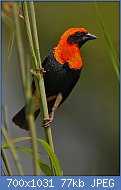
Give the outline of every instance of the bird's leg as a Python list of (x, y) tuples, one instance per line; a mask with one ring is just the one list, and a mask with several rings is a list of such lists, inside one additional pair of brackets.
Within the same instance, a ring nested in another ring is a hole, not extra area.
[(35, 68), (33, 69), (40, 72), (40, 74), (43, 74), (47, 72), (43, 69), (45, 68)]
[(59, 105), (62, 100), (62, 98), (63, 98), (61, 93), (60, 92), (57, 96), (57, 97), (54, 104), (53, 109), (52, 107), (51, 117), (48, 119), (45, 118), (43, 122), (43, 126), (41, 127), (46, 127), (50, 126), (50, 125), (52, 122), (54, 118), (54, 114), (56, 109), (57, 109)]

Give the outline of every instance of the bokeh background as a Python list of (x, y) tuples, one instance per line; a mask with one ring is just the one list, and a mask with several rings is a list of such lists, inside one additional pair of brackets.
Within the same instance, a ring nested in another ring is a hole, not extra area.
[[(82, 27), (86, 29), (91, 33), (97, 36), (97, 40), (87, 42), (81, 49), (81, 52), (83, 60), (83, 68), (80, 80), (65, 103), (57, 110), (54, 121), (52, 125), (52, 131), (54, 142), (55, 151), (60, 162), (64, 175), (119, 175), (119, 81), (118, 81), (108, 53), (98, 19), (94, 2), (35, 2), (35, 7), (37, 23), (41, 54), (42, 59), (46, 56), (51, 49), (56, 46), (62, 33), (67, 29), (71, 27)], [(11, 137), (14, 138), (24, 136), (28, 136), (29, 133), (16, 127), (11, 121), (11, 119), (16, 112), (24, 105), (24, 99), (21, 82), (18, 60), (15, 42), (13, 49), (10, 64), (7, 64), (7, 52), (10, 34), (10, 30), (6, 24), (2, 23), (2, 76), (3, 86), (2, 88), (3, 96), (2, 100), (7, 109), (9, 128)], [(105, 25), (117, 55), (119, 59), (119, 2), (97, 2)], [(22, 153), (18, 152), (26, 175), (33, 175), (32, 159)], [(37, 118), (37, 131), (38, 137), (44, 139), (44, 130), (40, 126), (40, 117)], [(27, 55), (29, 51), (23, 21), (21, 21), (23, 30), (24, 50)], [(17, 175), (12, 157), (8, 154), (14, 175)], [(30, 147), (29, 142), (22, 142), (17, 145), (19, 146), (24, 147)], [(47, 160), (47, 157), (41, 156)]]

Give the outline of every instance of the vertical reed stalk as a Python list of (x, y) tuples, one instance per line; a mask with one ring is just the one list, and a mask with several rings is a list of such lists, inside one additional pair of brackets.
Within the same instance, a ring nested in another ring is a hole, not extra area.
[(3, 115), (3, 120), (4, 126), (7, 132), (9, 133), (8, 128), (7, 115), (6, 107), (4, 106), (2, 107)]
[(28, 61), (27, 64), (26, 79), (26, 101), (28, 102), (27, 107), (27, 111), (26, 109), (27, 115), (27, 119), (30, 130), (29, 129), (30, 137), (32, 137), (31, 142), (32, 147), (33, 151), (33, 162), (34, 170), (34, 174), (38, 176), (40, 175), (39, 159), (38, 150), (38, 144), (36, 139), (37, 135), (36, 130), (34, 119), (33, 110), (33, 103), (31, 99), (32, 95), (31, 92), (30, 81), (28, 69)]
[[(32, 22), (33, 34), (35, 45), (35, 51), (38, 63), (38, 67), (41, 68), (42, 68), (42, 65), (40, 55), (40, 50), (38, 40), (37, 28), (36, 24), (36, 20), (35, 15), (34, 6), (33, 2), (29, 2), (30, 7), (30, 11)], [(46, 96), (45, 92), (44, 81), (42, 77), (41, 77), (39, 81), (40, 94), (41, 101), (41, 105), (43, 113), (43, 117), (45, 118), (49, 118), (48, 110), (47, 105)], [(45, 128), (45, 131), (46, 139), (49, 144), (54, 151), (53, 142), (52, 135), (51, 130), (51, 129), (52, 128), (49, 127)]]
[(10, 150), (12, 156), (16, 165), (16, 167), (18, 171), (19, 175), (23, 176), (24, 174), (20, 161), (15, 149), (14, 145), (9, 137), (7, 132), (5, 128), (2, 127), (2, 133), (7, 143)]
[(120, 66), (119, 61), (114, 48), (108, 33), (102, 18), (100, 11), (96, 2), (94, 2), (95, 4), (96, 9), (98, 18), (103, 34), (105, 42), (107, 49), (108, 52), (112, 63), (118, 79), (119, 82), (120, 80)]
[(12, 172), (7, 158), (4, 148), (2, 146), (2, 150), (1, 153), (4, 164), (6, 168), (7, 172), (9, 176), (12, 176)]
[[(32, 32), (31, 30), (30, 21), (28, 11), (27, 2), (24, 2), (23, 10), (24, 10), (25, 21), (27, 30), (28, 37), (30, 46), (30, 50), (33, 58), (34, 63), (33, 63), (34, 68), (42, 68), (40, 54), (38, 39), (36, 23), (34, 8), (33, 2), (31, 2), (29, 3), (30, 7), (30, 12), (32, 23), (31, 22), (32, 28)], [(41, 77), (40, 76), (39, 81), (35, 76), (34, 79), (36, 87), (38, 97), (40, 97), (41, 106), (43, 115), (43, 119), (44, 118), (48, 119), (49, 117), (47, 105), (46, 96), (45, 92), (44, 81), (43, 77)], [(46, 139), (48, 143), (54, 151), (53, 145), (53, 141), (52, 139), (51, 128), (49, 127), (45, 129), (45, 133)], [(51, 161), (50, 162), (51, 166), (51, 167), (53, 171), (53, 167)], [(33, 44), (33, 40), (34, 38), (34, 42)]]
[[(20, 64), (21, 74), (23, 84), (24, 92), (26, 103), (28, 103), (30, 101), (31, 97), (30, 93), (27, 91), (30, 89), (26, 89), (26, 84), (25, 79), (26, 81), (25, 63), (24, 49), (23, 47), (21, 31), (18, 15), (18, 12), (16, 2), (14, 7), (13, 5), (14, 19), (15, 27), (16, 31), (16, 35), (18, 50)], [(38, 144), (36, 140), (36, 128), (34, 126), (34, 117), (30, 109), (29, 112), (27, 116), (28, 123), (30, 128), (30, 133), (32, 138), (31, 139), (32, 148), (33, 152), (33, 161), (34, 175), (40, 175), (40, 171), (38, 159), (39, 155), (38, 157)], [(27, 83), (29, 82), (28, 80)]]

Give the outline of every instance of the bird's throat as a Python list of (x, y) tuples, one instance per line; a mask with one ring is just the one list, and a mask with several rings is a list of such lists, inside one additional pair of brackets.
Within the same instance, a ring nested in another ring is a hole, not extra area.
[(63, 64), (67, 62), (70, 68), (73, 69), (78, 70), (76, 69), (81, 69), (82, 65), (82, 59), (80, 54), (80, 50), (78, 46), (75, 44), (71, 44), (71, 45), (66, 42), (67, 43), (59, 43), (57, 47), (55, 48), (54, 49), (54, 56), (57, 61), (61, 64)]

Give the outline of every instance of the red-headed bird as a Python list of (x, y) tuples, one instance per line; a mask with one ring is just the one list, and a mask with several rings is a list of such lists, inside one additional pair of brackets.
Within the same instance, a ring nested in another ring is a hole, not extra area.
[[(81, 70), (82, 68), (82, 58), (80, 53), (80, 49), (82, 46), (86, 41), (96, 39), (97, 37), (91, 34), (86, 30), (83, 28), (71, 28), (66, 31), (62, 35), (58, 44), (49, 54), (43, 61), (42, 64), (43, 69), (47, 72), (43, 75), (44, 79), (46, 95), (48, 106), (49, 115), (51, 112), (50, 122), (52, 122), (54, 115), (54, 113), (58, 106), (60, 106), (66, 99), (69, 95), (79, 79)], [(28, 124), (26, 118), (26, 106), (24, 106), (12, 119), (13, 122), (21, 128), (27, 130), (29, 130)], [(40, 111), (41, 107), (39, 103), (39, 100), (35, 99), (35, 107), (36, 107), (34, 115), (35, 119), (38, 115)], [(34, 82), (34, 80), (32, 83), (32, 94), (34, 98), (36, 90)]]

